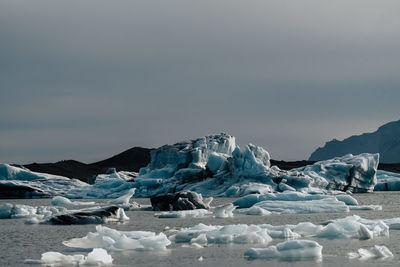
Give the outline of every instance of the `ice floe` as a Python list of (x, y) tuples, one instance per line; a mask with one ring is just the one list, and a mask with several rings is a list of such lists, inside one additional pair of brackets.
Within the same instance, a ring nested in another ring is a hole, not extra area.
[(385, 246), (383, 246), (375, 245), (375, 246), (369, 249), (361, 248), (356, 252), (352, 252), (348, 253), (348, 257), (353, 259), (354, 258), (358, 258), (361, 260), (365, 260), (373, 258), (386, 258), (393, 257), (393, 255), (391, 251)]
[(250, 259), (276, 259), (290, 261), (318, 259), (322, 259), (322, 246), (316, 242), (311, 240), (292, 240), (279, 243), (275, 246), (270, 246), (266, 248), (251, 248), (247, 250), (244, 254), (244, 256)]
[(212, 212), (208, 210), (204, 209), (198, 209), (194, 210), (182, 210), (178, 211), (164, 212), (156, 213), (155, 216), (157, 216), (159, 218), (202, 218), (211, 214), (212, 214)]
[(150, 198), (151, 203), (153, 210), (158, 211), (171, 211), (184, 210), (205, 209), (209, 209), (211, 203), (213, 199), (212, 197), (208, 198), (203, 198), (202, 195), (195, 192), (187, 191), (183, 191), (181, 192), (153, 197)]
[(75, 201), (71, 201), (70, 199), (60, 196), (55, 196), (52, 200), (52, 205), (57, 206), (66, 206), (83, 205), (95, 205), (95, 202), (87, 202)]
[(62, 207), (34, 206), (7, 203), (0, 206), (0, 219), (4, 219), (9, 218), (14, 219), (23, 218), (38, 217), (42, 218), (46, 216), (50, 216), (61, 212), (66, 211), (66, 209)]
[(157, 234), (153, 232), (143, 231), (120, 231), (100, 225), (96, 225), (96, 232), (90, 232), (85, 237), (79, 238), (75, 238), (62, 242), (66, 246), (76, 248), (103, 248), (109, 251), (116, 250), (165, 250), (167, 246), (171, 244), (170, 241), (164, 233)]
[(226, 218), (233, 217), (233, 211), (237, 208), (231, 203), (227, 203), (229, 204), (226, 204), (215, 207), (214, 208), (215, 217), (218, 218)]
[(53, 224), (60, 224), (64, 225), (77, 224), (95, 224), (111, 222), (121, 222), (129, 220), (129, 217), (127, 217), (123, 209), (117, 206), (109, 206), (107, 207), (96, 207), (78, 210), (70, 210), (63, 213), (57, 214), (45, 219), (43, 222), (47, 222)]
[(49, 252), (43, 253), (40, 260), (25, 260), (25, 263), (30, 264), (41, 264), (47, 266), (89, 266), (87, 265), (94, 266), (107, 266), (112, 265), (113, 260), (111, 255), (107, 253), (107, 251), (101, 248), (95, 248), (86, 256), (81, 254), (69, 255), (65, 255), (61, 253), (57, 252)]

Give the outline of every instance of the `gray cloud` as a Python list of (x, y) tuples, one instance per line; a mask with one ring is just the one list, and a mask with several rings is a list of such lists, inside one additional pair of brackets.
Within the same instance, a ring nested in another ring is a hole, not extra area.
[(400, 53), (399, 16), (400, 3), (396, 1), (315, 1), (203, 1), (195, 3), (184, 1), (63, 1), (1, 1), (0, 6), (0, 162), (54, 161), (72, 157), (87, 162), (106, 157), (135, 145), (153, 147), (181, 140), (224, 131), (236, 136), (240, 144), (251, 142), (267, 148), (275, 159), (305, 159), (315, 148), (331, 138), (341, 138), (361, 132), (374, 130), (385, 122), (398, 119)]

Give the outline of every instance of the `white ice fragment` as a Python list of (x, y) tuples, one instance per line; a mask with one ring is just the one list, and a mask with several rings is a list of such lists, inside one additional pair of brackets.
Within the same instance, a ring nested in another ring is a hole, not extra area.
[(129, 205), (129, 201), (135, 193), (136, 189), (134, 188), (132, 188), (125, 194), (115, 199), (108, 201), (108, 204), (115, 205), (125, 205), (123, 206)]
[(218, 206), (214, 208), (215, 216), (217, 218), (224, 218), (233, 217), (233, 211), (237, 208), (232, 203), (228, 203), (228, 204)]
[(70, 199), (60, 196), (55, 196), (52, 200), (52, 205), (57, 206), (64, 206), (81, 205), (95, 205), (95, 202), (89, 202), (71, 201)]
[(291, 240), (279, 243), (275, 246), (271, 246), (267, 248), (251, 248), (246, 251), (244, 255), (251, 259), (272, 259), (276, 258), (282, 260), (294, 261), (308, 259), (322, 259), (322, 246), (315, 241), (307, 240)]
[(111, 255), (108, 254), (107, 251), (101, 248), (94, 248), (87, 256), (82, 263), (84, 265), (111, 265), (113, 260), (111, 256)]
[(250, 208), (240, 209), (236, 209), (235, 212), (236, 213), (250, 215), (255, 215), (262, 216), (269, 215), (272, 213), (267, 210), (263, 208), (257, 206), (253, 206)]
[(198, 259), (198, 261), (202, 262), (204, 260), (202, 256), (201, 255)]
[(103, 248), (107, 250), (165, 250), (167, 246), (172, 244), (165, 234), (161, 233), (157, 235), (153, 232), (139, 231), (120, 231), (103, 226), (98, 225), (94, 233), (90, 232), (84, 237), (71, 239), (63, 242), (63, 244), (69, 247), (80, 248)]
[(206, 245), (208, 241), (207, 242), (207, 238), (206, 234), (202, 234), (198, 235), (196, 238), (192, 238), (190, 241), (191, 244), (195, 243), (203, 245)]
[(356, 199), (349, 195), (335, 195), (336, 199), (343, 202), (347, 205), (356, 206), (358, 205), (358, 201)]
[(362, 240), (373, 239), (373, 232), (368, 229), (366, 225), (360, 224), (360, 228), (358, 232), (359, 236), (359, 239)]
[(375, 246), (369, 249), (361, 248), (356, 252), (351, 252), (346, 255), (350, 258), (358, 258), (361, 260), (365, 260), (373, 258), (384, 258), (393, 257), (393, 255), (391, 251), (385, 246), (383, 246), (375, 245)]
[(80, 254), (72, 255), (65, 255), (61, 253), (57, 252), (49, 252), (43, 253), (40, 260), (25, 260), (25, 263), (30, 264), (42, 264), (48, 266), (78, 266), (89, 265), (94, 266), (92, 265), (98, 266), (111, 265), (113, 260), (111, 256), (107, 252), (107, 251), (101, 248), (95, 248), (86, 256)]
[(158, 216), (158, 218), (200, 218), (205, 217), (208, 215), (212, 214), (213, 213), (205, 209), (196, 209), (194, 210), (183, 210), (177, 211), (165, 212), (155, 213), (155, 216)]
[(0, 206), (0, 219), (9, 218), (11, 217), (12, 209), (13, 209), (13, 205), (9, 203), (7, 203)]

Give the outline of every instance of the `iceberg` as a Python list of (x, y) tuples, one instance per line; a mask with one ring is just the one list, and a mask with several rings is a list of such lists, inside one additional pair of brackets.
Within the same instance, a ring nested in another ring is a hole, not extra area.
[(374, 191), (400, 191), (400, 174), (396, 173), (393, 173), (385, 171), (378, 170), (377, 173), (377, 183), (374, 188)]
[(235, 137), (225, 134), (208, 136), (161, 147), (151, 152), (151, 161), (147, 167), (141, 169), (134, 185), (137, 189), (137, 196), (145, 197), (150, 196), (159, 196), (181, 191), (188, 190), (199, 193), (205, 196), (222, 196), (235, 197), (258, 193), (262, 194), (276, 192), (312, 191), (316, 188), (327, 190), (337, 190), (355, 192), (372, 192), (377, 181), (376, 175), (379, 158), (379, 154), (373, 154), (347, 155), (328, 160), (317, 162), (315, 164), (288, 171), (282, 170), (275, 166), (270, 167), (270, 154), (261, 147), (250, 144), (241, 148), (235, 144)]
[(90, 232), (85, 237), (79, 238), (75, 238), (62, 242), (66, 246), (76, 248), (102, 248), (108, 251), (138, 250), (165, 250), (167, 246), (171, 244), (170, 241), (164, 233), (159, 233), (157, 236), (154, 232), (142, 231), (120, 231), (106, 227), (98, 224), (94, 233)]
[(26, 169), (5, 164), (0, 164), (0, 189), (7, 198), (23, 198), (46, 197), (51, 197), (57, 195), (63, 195), (70, 190), (86, 186), (87, 184), (79, 180), (55, 175), (33, 172)]
[(322, 259), (322, 246), (315, 241), (307, 240), (292, 240), (279, 243), (275, 246), (270, 246), (267, 248), (251, 248), (246, 251), (244, 255), (250, 259), (276, 259), (288, 261), (292, 261), (316, 259)]

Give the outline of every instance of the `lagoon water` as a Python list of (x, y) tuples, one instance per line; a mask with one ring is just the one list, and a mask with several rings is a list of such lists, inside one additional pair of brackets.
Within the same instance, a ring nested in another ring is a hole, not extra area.
[[(400, 230), (390, 230), (390, 236), (368, 240), (346, 239), (331, 240), (319, 238), (308, 238), (316, 241), (323, 246), (323, 261), (302, 261), (292, 262), (273, 260), (248, 260), (244, 258), (244, 252), (250, 247), (256, 247), (255, 245), (221, 244), (215, 244), (201, 249), (185, 248), (180, 244), (172, 243), (167, 251), (159, 252), (141, 252), (137, 251), (119, 252), (111, 252), (114, 262), (114, 266), (251, 266), (381, 266), (398, 266), (400, 258)], [(131, 220), (123, 224), (107, 224), (108, 227), (128, 231), (140, 230), (160, 232), (165, 231), (165, 227), (189, 227), (200, 223), (217, 225), (236, 224), (261, 224), (266, 223), (274, 225), (291, 224), (296, 224), (300, 222), (311, 222), (318, 224), (330, 219), (343, 218), (352, 214), (356, 214), (364, 218), (372, 219), (400, 217), (400, 192), (377, 192), (379, 193), (359, 194), (352, 195), (358, 200), (360, 205), (383, 205), (383, 211), (354, 211), (349, 213), (331, 214), (293, 214), (261, 216), (237, 215), (233, 218), (219, 219), (214, 218), (160, 219), (154, 216), (154, 211), (126, 211)], [(40, 259), (42, 253), (50, 251), (60, 252), (66, 254), (86, 254), (87, 252), (66, 247), (61, 242), (65, 240), (84, 236), (89, 232), (95, 232), (95, 225), (72, 225), (68, 226), (52, 225), (24, 225), (25, 219), (2, 219), (0, 223), (0, 266), (30, 266), (24, 263), (24, 259)], [(375, 259), (363, 261), (356, 259), (348, 259), (346, 256), (348, 252), (355, 252), (360, 248), (369, 248), (375, 245), (386, 245), (395, 256), (386, 260)], [(12, 200), (0, 200), (0, 205), (6, 203), (23, 204), (36, 206), (43, 205), (51, 205), (51, 199), (14, 199)], [(222, 198), (212, 201), (213, 206), (231, 202), (235, 199)], [(141, 204), (149, 204), (149, 199), (132, 199)], [(282, 239), (275, 239), (269, 245), (285, 241)], [(100, 203), (106, 203), (106, 200), (95, 200)], [(202, 261), (197, 260), (202, 257)]]

